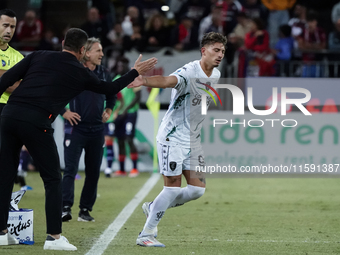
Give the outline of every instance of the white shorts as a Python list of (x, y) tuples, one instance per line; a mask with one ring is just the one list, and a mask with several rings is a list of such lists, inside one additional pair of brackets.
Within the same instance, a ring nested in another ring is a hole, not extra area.
[(205, 165), (203, 152), (202, 147), (191, 148), (182, 148), (177, 146), (169, 145), (165, 145), (158, 142), (157, 141), (158, 162), (159, 160), (160, 173), (166, 176), (177, 176), (182, 174), (182, 170), (189, 170), (196, 171), (197, 167), (201, 167)]

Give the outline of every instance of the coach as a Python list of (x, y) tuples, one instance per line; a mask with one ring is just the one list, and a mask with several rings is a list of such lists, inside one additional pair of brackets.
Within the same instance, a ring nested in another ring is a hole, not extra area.
[(115, 94), (125, 87), (141, 74), (153, 68), (157, 61), (155, 57), (140, 63), (141, 56), (136, 60), (134, 68), (125, 75), (111, 83), (99, 80), (91, 71), (78, 62), (84, 55), (85, 44), (88, 38), (87, 34), (82, 29), (70, 28), (66, 34), (62, 52), (38, 51), (29, 55), (4, 74), (0, 80), (0, 94), (17, 81), (22, 79), (21, 83), (11, 96), (1, 115), (1, 136), (0, 169), (0, 231), (7, 236), (8, 207), (19, 161), (20, 150), (22, 145), (26, 146), (40, 171), (40, 175), (43, 180), (45, 189), (45, 206), (47, 229), (47, 238), (43, 249), (56, 250), (76, 250), (77, 248), (68, 242), (65, 237), (60, 236), (62, 223), (62, 205), (61, 176), (59, 158), (56, 145), (53, 136), (53, 130), (51, 124), (59, 113), (69, 101), (83, 91), (88, 90), (103, 94)]

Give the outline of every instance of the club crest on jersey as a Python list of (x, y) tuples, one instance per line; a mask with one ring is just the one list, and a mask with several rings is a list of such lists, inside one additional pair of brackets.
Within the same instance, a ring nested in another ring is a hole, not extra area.
[(6, 66), (6, 61), (2, 60), (1, 63), (3, 68), (4, 67)]
[(69, 146), (71, 142), (70, 138), (69, 140), (68, 138), (65, 142), (65, 146), (68, 147), (69, 147)]
[(177, 163), (173, 161), (169, 163), (169, 166), (172, 171), (174, 171), (176, 169)]

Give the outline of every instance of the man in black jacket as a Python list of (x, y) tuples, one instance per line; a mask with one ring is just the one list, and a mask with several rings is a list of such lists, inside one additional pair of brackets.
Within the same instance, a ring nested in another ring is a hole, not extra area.
[(9, 235), (7, 230), (8, 208), (15, 177), (19, 161), (20, 150), (22, 145), (26, 146), (39, 169), (44, 183), (46, 200), (45, 205), (47, 229), (47, 238), (44, 245), (44, 249), (53, 250), (77, 250), (75, 246), (69, 244), (66, 238), (60, 235), (62, 223), (62, 203), (61, 176), (59, 158), (51, 124), (68, 102), (84, 90), (89, 90), (97, 93), (114, 95), (133, 81), (142, 79), (140, 75), (153, 68), (157, 61), (153, 58), (140, 63), (141, 55), (137, 60), (133, 69), (119, 79), (111, 83), (99, 80), (91, 71), (83, 66), (79, 61), (84, 56), (85, 50), (84, 46), (88, 38), (87, 34), (82, 29), (72, 28), (66, 34), (62, 52), (37, 51), (29, 55), (4, 74), (0, 80), (0, 94), (17, 81), (22, 79), (21, 83), (12, 94), (2, 112), (1, 130), (0, 177), (0, 229), (1, 235)]
[[(104, 124), (108, 119), (112, 112), (114, 104), (114, 99), (112, 95), (107, 96), (89, 91), (84, 91), (69, 102), (69, 109), (64, 109), (61, 114), (65, 119), (64, 155), (65, 167), (63, 178), (62, 190), (63, 196), (63, 206), (62, 221), (68, 221), (72, 219), (71, 208), (74, 203), (74, 187), (75, 177), (78, 171), (79, 159), (84, 148), (85, 153), (85, 180), (81, 195), (79, 208), (80, 209), (78, 221), (94, 221), (94, 218), (88, 213), (91, 212), (97, 196), (97, 187), (103, 154), (104, 138)], [(86, 53), (82, 61), (85, 67), (89, 68), (101, 80), (108, 81), (112, 80), (109, 73), (101, 64), (101, 60), (104, 55), (102, 50), (102, 46), (99, 39), (93, 37), (89, 38), (85, 46)], [(106, 101), (106, 108), (104, 112), (104, 104)]]

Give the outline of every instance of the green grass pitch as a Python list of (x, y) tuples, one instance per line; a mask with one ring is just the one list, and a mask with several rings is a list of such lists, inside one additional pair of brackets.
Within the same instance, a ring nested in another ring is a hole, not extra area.
[[(128, 254), (179, 254), (248, 254), (340, 254), (340, 195), (339, 178), (212, 178), (207, 180), (207, 187), (205, 195), (201, 198), (177, 208), (169, 209), (159, 225), (158, 240), (166, 245), (166, 248), (146, 248), (135, 245), (135, 241), (145, 222), (145, 217), (139, 205), (132, 215), (106, 250), (104, 255), (115, 254), (123, 255)], [(0, 254), (23, 254), (27, 255), (46, 254), (85, 254), (92, 246), (101, 234), (139, 190), (151, 175), (145, 172), (136, 178), (115, 178), (107, 179), (102, 175), (99, 182), (98, 197), (91, 215), (95, 218), (95, 222), (77, 222), (79, 198), (85, 175), (80, 171), (82, 178), (76, 181), (75, 204), (72, 209), (74, 219), (69, 222), (63, 223), (63, 233), (79, 250), (75, 252), (51, 251), (44, 251), (43, 246), (46, 235), (44, 204), (44, 193), (43, 184), (38, 173), (29, 173), (27, 183), (35, 189), (27, 191), (18, 207), (34, 209), (34, 224), (35, 244), (31, 246), (27, 245), (6, 246), (0, 247)], [(150, 201), (162, 190), (162, 179), (147, 196), (145, 201)], [(16, 184), (14, 190), (20, 189)]]

